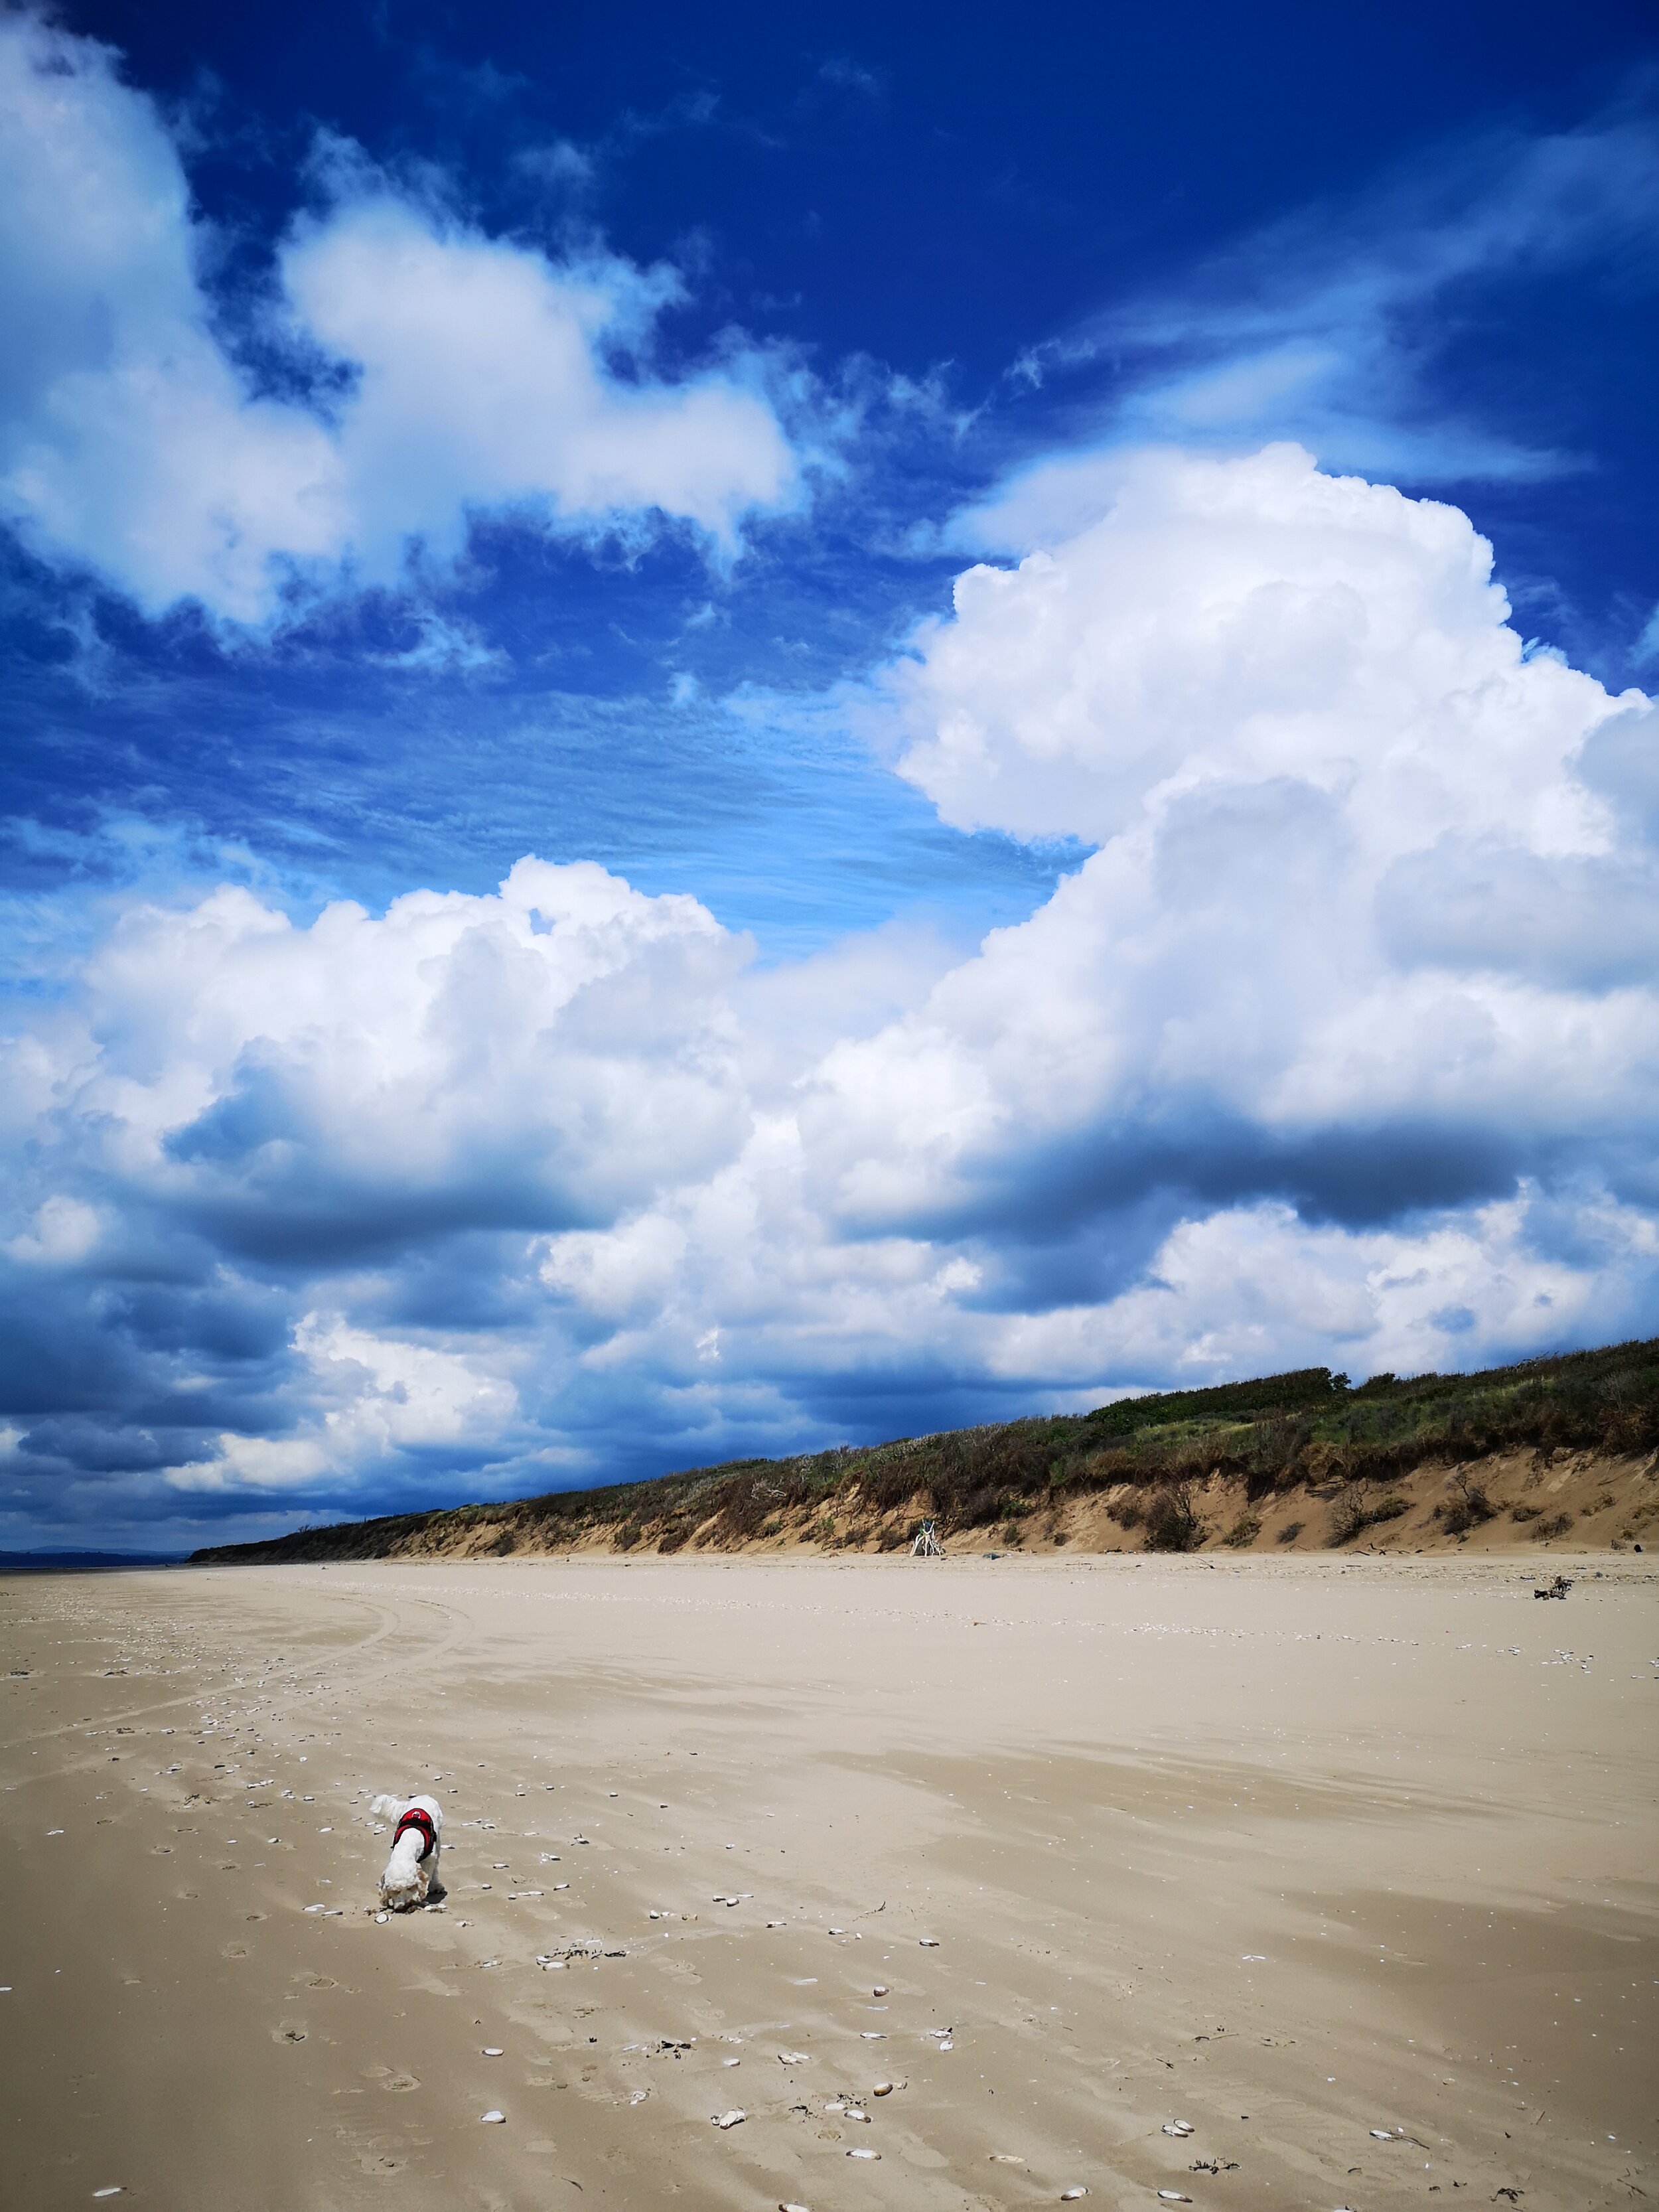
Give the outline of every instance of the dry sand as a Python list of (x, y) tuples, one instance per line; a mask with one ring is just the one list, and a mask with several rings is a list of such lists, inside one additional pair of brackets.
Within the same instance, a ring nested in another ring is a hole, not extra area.
[[(1633, 2204), (1656, 2195), (1657, 1563), (1626, 1556), (1581, 1564), (1566, 1603), (1536, 1603), (1528, 1562), (1304, 1560), (578, 1561), (9, 1577), (0, 1583), (1, 2055), (5, 2204), (49, 2212), (112, 2190), (169, 2211), (615, 2205), (1021, 2208), (1084, 2187), (1103, 2205), (1316, 2208), (1512, 2203), (1522, 2212)], [(368, 1908), (385, 1846), (365, 1818), (369, 1793), (421, 1786), (443, 1793), (447, 1908), (380, 1923)]]

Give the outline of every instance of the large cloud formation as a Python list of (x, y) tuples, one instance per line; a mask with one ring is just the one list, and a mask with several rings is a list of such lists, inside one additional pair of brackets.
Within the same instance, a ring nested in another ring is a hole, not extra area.
[(301, 927), (243, 890), (128, 915), (84, 969), (73, 999), (22, 1024), (7, 1049), (5, 1482), (18, 1515), (55, 1496), (62, 1515), (319, 1510), (462, 1481), (497, 1492), (854, 1435), (1313, 1359), (1414, 1371), (1653, 1327), (1659, 1278), (1656, 1127), (1659, 715), (1516, 637), (1485, 544), (1457, 510), (1321, 471), (1296, 447), (1226, 460), (1164, 452), (1126, 458), (1098, 519), (1008, 567), (975, 566), (902, 657), (847, 700), (951, 822), (1080, 836), (1096, 849), (1042, 908), (940, 975), (858, 951), (766, 974), (694, 899), (644, 897), (600, 869), (522, 861), (495, 896), (413, 892), (379, 918), (341, 904)]
[(1319, 471), (1297, 447), (1229, 462), (1153, 453), (1125, 463), (1117, 499), (1093, 528), (1008, 570), (979, 566), (957, 580), (955, 618), (927, 626), (884, 687), (902, 767), (956, 823), (1079, 834), (1101, 848), (1044, 910), (937, 988), (925, 1012), (828, 1063), (843, 1116), (856, 1098), (905, 1144), (855, 1152), (845, 1172), (878, 1204), (951, 1215), (1036, 1199), (1031, 1162), (1063, 1210), (1169, 1180), (1214, 1197), (1275, 1192), (1316, 1217), (1357, 1223), (1497, 1194), (1590, 1157), (1644, 1200), (1653, 1097), (1656, 877), (1647, 802), (1659, 721), (1638, 693), (1618, 701), (1548, 653), (1528, 657), (1490, 575), (1490, 550), (1456, 510)]
[(765, 391), (766, 364), (750, 350), (675, 381), (649, 374), (652, 328), (679, 290), (674, 276), (604, 256), (560, 264), (398, 192), (336, 148), (329, 212), (292, 229), (278, 258), (277, 296), (259, 331), (306, 396), (265, 388), (226, 345), (198, 270), (212, 244), (194, 216), (178, 150), (148, 98), (120, 83), (109, 50), (20, 14), (0, 23), (0, 297), (6, 299), (7, 338), (0, 368), (0, 511), (42, 557), (94, 568), (152, 615), (187, 599), (234, 623), (267, 623), (296, 588), (398, 582), (411, 550), (429, 564), (457, 555), (474, 514), (502, 511), (568, 535), (636, 528), (659, 514), (729, 552), (746, 514), (789, 507), (800, 494), (797, 459)]

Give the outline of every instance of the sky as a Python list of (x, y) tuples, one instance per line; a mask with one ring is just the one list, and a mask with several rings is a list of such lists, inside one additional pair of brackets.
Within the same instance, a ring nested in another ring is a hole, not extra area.
[(361, 4), (231, 9), (151, 3), (0, 12), (0, 1545), (166, 1548), (960, 1425), (1318, 1363), (1347, 1373), (1449, 1371), (1659, 1332), (1659, 32), (1645, 0), (1338, 10), (1304, 3), (819, 8)]

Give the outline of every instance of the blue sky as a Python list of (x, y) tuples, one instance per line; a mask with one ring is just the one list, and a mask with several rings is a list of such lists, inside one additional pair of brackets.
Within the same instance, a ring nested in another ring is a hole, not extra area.
[(1644, 7), (1070, 9), (565, 10), (71, 9), (0, 22), (0, 631), (7, 659), (0, 848), (7, 1218), (0, 1224), (0, 1540), (158, 1544), (902, 1432), (1320, 1359), (1358, 1373), (1457, 1367), (1659, 1328), (1659, 1183), (1655, 1170), (1659, 448), (1659, 44)]

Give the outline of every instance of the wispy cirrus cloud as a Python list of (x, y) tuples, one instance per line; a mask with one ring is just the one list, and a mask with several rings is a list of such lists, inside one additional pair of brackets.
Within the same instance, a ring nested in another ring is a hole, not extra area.
[(951, 543), (1020, 550), (1086, 521), (1111, 494), (1115, 453), (1150, 444), (1239, 451), (1272, 438), (1296, 438), (1328, 466), (1421, 485), (1532, 481), (1586, 466), (1589, 456), (1510, 434), (1446, 390), (1445, 357), (1506, 288), (1545, 284), (1565, 270), (1647, 291), (1659, 283), (1659, 121), (1639, 108), (1571, 131), (1542, 137), (1496, 132), (1426, 153), (1411, 167), (1346, 204), (1316, 204), (1248, 236), (1165, 285), (1118, 303), (1020, 356), (1014, 382), (1050, 386), (1075, 417), (1064, 454), (1046, 456), (958, 517)]

